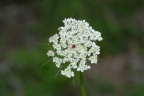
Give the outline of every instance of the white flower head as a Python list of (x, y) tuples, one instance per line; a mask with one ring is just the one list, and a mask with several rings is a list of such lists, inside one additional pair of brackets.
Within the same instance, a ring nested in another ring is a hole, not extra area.
[(56, 65), (58, 67), (62, 66), (63, 69), (63, 64), (68, 64), (66, 68), (61, 70), (61, 74), (69, 78), (70, 78), (74, 76), (74, 70), (84, 72), (84, 70), (86, 70), (90, 69), (90, 65), (87, 64), (87, 61), (89, 61), (96, 64), (97, 62), (97, 58), (100, 53), (100, 48), (96, 43), (96, 41), (100, 41), (102, 40), (101, 33), (92, 29), (92, 27), (84, 20), (78, 20), (70, 18), (68, 18), (63, 20), (64, 26), (63, 26), (58, 29), (59, 31), (58, 33), (54, 35), (49, 38), (49, 42), (51, 43), (55, 53), (54, 55), (53, 51), (48, 51), (47, 55), (49, 56), (53, 56), (53, 61)]

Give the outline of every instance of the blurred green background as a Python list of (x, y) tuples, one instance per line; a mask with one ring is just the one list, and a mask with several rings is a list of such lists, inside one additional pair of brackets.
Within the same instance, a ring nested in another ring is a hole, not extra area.
[(144, 29), (144, 0), (0, 0), (0, 96), (79, 96), (81, 95), (79, 87), (79, 83), (77, 74), (73, 79), (69, 79), (59, 74), (56, 76), (58, 70), (52, 61), (49, 62), (43, 66), (42, 65), (50, 59), (46, 54), (48, 50), (48, 38), (57, 32), (58, 32), (57, 28), (63, 25), (62, 20), (65, 18), (72, 17), (76, 19), (85, 20), (96, 30), (100, 31), (102, 33), (103, 41), (98, 43), (101, 47), (101, 54), (97, 65), (92, 65), (92, 69), (84, 72), (85, 77), (84, 81), (86, 89), (87, 96), (144, 96)]

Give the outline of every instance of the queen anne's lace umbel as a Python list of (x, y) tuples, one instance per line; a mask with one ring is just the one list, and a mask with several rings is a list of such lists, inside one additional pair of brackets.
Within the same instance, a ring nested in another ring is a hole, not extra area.
[[(100, 41), (102, 40), (101, 33), (92, 29), (92, 27), (84, 20), (77, 20), (70, 18), (68, 18), (63, 20), (64, 26), (59, 28), (59, 33), (58, 33), (54, 35), (49, 38), (49, 42), (52, 44), (53, 50), (54, 51), (49, 50), (47, 54), (48, 56), (52, 56), (53, 57), (53, 61), (56, 65), (58, 68), (62, 66), (61, 74), (65, 76), (70, 78), (74, 76), (74, 69), (75, 69), (82, 72), (85, 70), (86, 70), (90, 69), (90, 65), (86, 64), (89, 60), (92, 64), (96, 64), (97, 62), (97, 58), (100, 53), (100, 48), (96, 43), (96, 41)], [(67, 67), (64, 69), (63, 70), (63, 65)]]

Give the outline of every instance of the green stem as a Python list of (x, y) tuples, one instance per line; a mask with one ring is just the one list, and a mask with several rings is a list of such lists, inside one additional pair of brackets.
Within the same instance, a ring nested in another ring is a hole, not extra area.
[(80, 85), (82, 96), (86, 96), (86, 94), (83, 82), (83, 77), (82, 72), (79, 73), (80, 77)]

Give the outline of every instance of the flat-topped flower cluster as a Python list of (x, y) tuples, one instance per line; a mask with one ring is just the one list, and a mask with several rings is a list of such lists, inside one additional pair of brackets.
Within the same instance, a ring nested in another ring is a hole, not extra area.
[[(90, 65), (87, 64), (87, 61), (89, 61), (93, 64), (96, 64), (97, 62), (98, 55), (100, 54), (100, 48), (96, 43), (96, 41), (100, 41), (102, 40), (101, 33), (92, 29), (92, 27), (84, 20), (78, 20), (70, 18), (68, 18), (63, 20), (64, 26), (59, 28), (59, 33), (58, 33), (54, 35), (49, 38), (49, 42), (52, 44), (53, 50), (49, 50), (47, 54), (48, 56), (52, 56), (53, 57), (53, 61), (56, 65), (57, 68), (62, 67), (61, 74), (65, 76), (70, 78), (74, 76), (74, 70), (81, 71), (82, 73), (85, 69), (86, 70), (90, 69)], [(67, 67), (63, 69), (63, 65)]]

